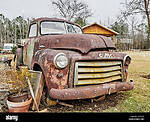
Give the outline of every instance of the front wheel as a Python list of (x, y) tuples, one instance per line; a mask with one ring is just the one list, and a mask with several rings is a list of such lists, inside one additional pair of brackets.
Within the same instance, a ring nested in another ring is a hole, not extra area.
[(42, 95), (41, 100), (41, 104), (45, 104), (43, 105), (47, 107), (50, 106), (55, 106), (57, 104), (56, 100), (55, 100), (51, 98), (50, 97), (48, 89), (46, 85), (46, 83), (44, 86)]

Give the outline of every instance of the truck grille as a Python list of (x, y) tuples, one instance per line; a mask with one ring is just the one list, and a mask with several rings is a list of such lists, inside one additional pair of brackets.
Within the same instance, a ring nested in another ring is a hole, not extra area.
[(75, 65), (74, 83), (74, 85), (82, 85), (93, 84), (97, 84), (109, 82), (122, 79), (122, 65), (121, 61), (88, 61), (90, 62), (84, 61), (79, 61), (81, 62), (76, 62)]

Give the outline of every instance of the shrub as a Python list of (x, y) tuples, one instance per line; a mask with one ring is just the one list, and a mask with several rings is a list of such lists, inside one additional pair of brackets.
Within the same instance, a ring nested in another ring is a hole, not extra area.
[(17, 46), (14, 46), (12, 49), (12, 53), (15, 54), (17, 49)]

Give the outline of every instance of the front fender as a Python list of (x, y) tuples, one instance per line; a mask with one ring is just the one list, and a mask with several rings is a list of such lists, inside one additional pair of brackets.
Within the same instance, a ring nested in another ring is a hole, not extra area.
[(129, 58), (131, 63), (131, 57), (128, 55), (124, 53), (120, 53), (116, 52), (115, 54), (118, 58), (119, 56), (121, 60), (122, 58), (123, 64), (122, 62), (123, 67), (122, 65), (123, 69), (122, 68), (123, 73), (123, 79), (121, 80), (126, 81), (127, 81), (128, 72), (128, 68), (130, 63), (127, 65), (125, 65), (126, 59)]
[(46, 82), (46, 84), (49, 90), (52, 88), (61, 89), (63, 89), (67, 87), (68, 86), (67, 83), (68, 79), (69, 65), (65, 68), (64, 69), (60, 69), (56, 68), (53, 62), (53, 60), (56, 54), (60, 53), (62, 51), (57, 50), (48, 49), (42, 50), (41, 50), (35, 53), (34, 59), (32, 65), (32, 69), (35, 63), (39, 65), (40, 65), (41, 68), (43, 72)]

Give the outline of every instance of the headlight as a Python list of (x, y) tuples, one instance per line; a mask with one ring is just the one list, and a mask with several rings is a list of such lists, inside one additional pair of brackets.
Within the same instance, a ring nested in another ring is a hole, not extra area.
[(68, 64), (68, 59), (64, 53), (58, 53), (54, 58), (54, 63), (57, 68), (61, 68), (61, 69), (66, 67)]

